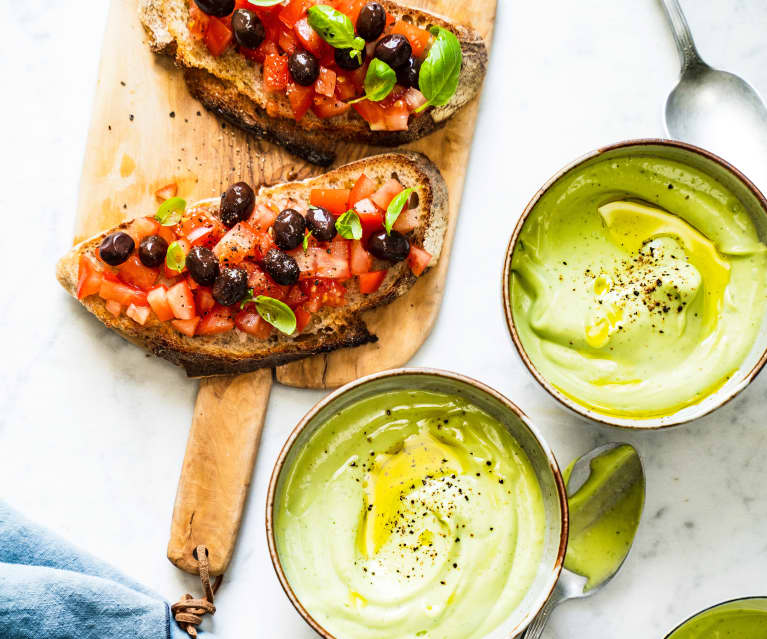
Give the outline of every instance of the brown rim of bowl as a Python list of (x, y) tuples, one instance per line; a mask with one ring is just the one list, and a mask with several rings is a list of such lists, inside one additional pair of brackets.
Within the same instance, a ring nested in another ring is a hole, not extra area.
[(611, 416), (592, 410), (568, 398), (545, 379), (532, 362), (526, 352), (518, 335), (512, 313), (509, 286), (512, 255), (523, 226), (534, 207), (543, 195), (561, 178), (568, 172), (585, 162), (610, 151), (637, 146), (655, 145), (682, 149), (704, 157), (718, 164), (737, 178), (755, 197), (767, 216), (767, 199), (750, 179), (738, 169), (720, 157), (702, 148), (679, 141), (657, 138), (628, 140), (599, 148), (580, 157), (555, 173), (535, 194), (525, 208), (513, 232), (507, 248), (502, 275), (502, 297), (506, 324), (517, 352), (525, 366), (537, 382), (556, 400), (566, 408), (591, 421), (610, 426), (633, 430), (657, 430), (679, 425), (707, 415), (729, 402), (751, 383), (767, 362), (767, 348), (752, 369), (743, 377), (743, 381), (719, 402), (714, 404), (701, 413), (688, 418), (672, 418), (662, 423), (651, 423), (663, 419), (658, 417), (642, 419), (629, 417), (623, 418), (617, 417), (613, 419), (632, 420), (645, 422), (649, 425), (633, 425), (612, 421)]
[(394, 369), (368, 375), (342, 386), (315, 404), (293, 429), (281, 450), (276, 461), (271, 475), (266, 502), (266, 531), (269, 553), (275, 571), (282, 587), (295, 609), (316, 632), (326, 639), (338, 639), (318, 623), (304, 607), (288, 582), (277, 551), (274, 533), (274, 509), (277, 481), (283, 469), (288, 454), (300, 434), (317, 413), (353, 388), (381, 378), (409, 375), (419, 375), (443, 377), (473, 386), (498, 400), (519, 418), (531, 432), (546, 456), (556, 484), (561, 516), (560, 542), (554, 567), (554, 577), (549, 590), (540, 600), (540, 606), (529, 614), (511, 632), (509, 639), (516, 637), (522, 632), (547, 601), (554, 589), (564, 564), (569, 528), (569, 515), (566, 490), (559, 466), (550, 447), (530, 421), (526, 414), (510, 400), (494, 389), (472, 378), (445, 370), (418, 367)]
[(740, 597), (724, 601), (707, 607), (693, 614), (681, 622), (666, 635), (664, 639), (669, 639), (676, 632), (684, 627), (685, 625), (694, 620), (699, 616), (705, 613), (726, 605), (736, 603), (757, 600), (767, 601), (767, 596), (751, 595), (753, 596), (748, 596)]

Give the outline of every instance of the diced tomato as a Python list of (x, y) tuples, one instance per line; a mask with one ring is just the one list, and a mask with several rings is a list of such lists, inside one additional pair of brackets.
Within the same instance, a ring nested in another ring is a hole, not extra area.
[(129, 222), (125, 230), (133, 239), (137, 248), (141, 240), (144, 238), (157, 233), (160, 225), (155, 221), (148, 217), (139, 217)]
[(363, 238), (367, 238), (373, 233), (382, 229), (384, 221), (384, 213), (377, 211), (374, 213), (358, 213), (363, 229)]
[(122, 264), (118, 267), (119, 277), (126, 283), (146, 291), (155, 285), (159, 274), (157, 270), (143, 265), (137, 255), (133, 254)]
[(99, 296), (108, 301), (113, 301), (123, 306), (134, 304), (138, 306), (143, 306), (147, 304), (147, 298), (144, 292), (115, 280), (103, 277), (99, 291)]
[(187, 235), (186, 239), (194, 246), (199, 245), (204, 246), (215, 245), (218, 238), (212, 239), (215, 230), (213, 226), (201, 226), (196, 228)]
[(420, 28), (413, 24), (400, 20), (395, 22), (390, 33), (403, 35), (407, 38), (411, 45), (413, 55), (417, 58), (422, 58), (432, 39), (432, 34), (428, 31)]
[(352, 188), (349, 198), (349, 202), (352, 206), (365, 198), (367, 198), (377, 190), (377, 183), (362, 173)]
[(158, 225), (156, 230), (156, 234), (163, 238), (169, 245), (177, 239), (176, 235), (172, 227), (168, 226), (164, 226)]
[(410, 110), (404, 99), (399, 99), (385, 109), (384, 114), (384, 119), (386, 126), (386, 130), (391, 131), (404, 131), (408, 130)]
[(363, 100), (352, 105), (359, 114), (369, 125), (371, 129), (375, 131), (380, 130), (386, 130), (385, 111), (376, 103), (369, 100)]
[(99, 293), (103, 277), (102, 273), (95, 269), (92, 261), (82, 254), (79, 259), (78, 268), (78, 282), (76, 291), (77, 299), (82, 299), (89, 296), (94, 295)]
[(312, 104), (314, 95), (314, 86), (305, 87), (290, 81), (287, 86), (286, 93), (292, 109), (295, 120), (300, 121), (309, 109)]
[(266, 56), (263, 67), (263, 80), (266, 91), (282, 91), (286, 89), (288, 81), (288, 63), (287, 56), (283, 56), (271, 53)]
[(193, 38), (197, 40), (204, 40), (210, 17), (199, 9), (193, 2), (189, 8), (189, 16), (188, 27)]
[(271, 40), (266, 39), (255, 49), (250, 49), (243, 47), (239, 47), (239, 52), (247, 58), (256, 61), (260, 63), (264, 63), (266, 56), (270, 54), (279, 55), (279, 50), (276, 44)]
[(279, 20), (287, 27), (292, 29), (300, 19), (304, 17), (308, 9), (313, 3), (309, 0), (291, 0), (289, 4), (280, 10), (279, 15)]
[(281, 50), (287, 54), (290, 55), (298, 49), (298, 40), (292, 31), (288, 31), (282, 30), (279, 35), (278, 44)]
[(351, 243), (350, 258), (350, 269), (352, 275), (360, 275), (369, 272), (373, 264), (373, 256), (365, 249), (360, 240), (353, 240)]
[(268, 206), (259, 203), (254, 209), (253, 213), (248, 220), (248, 224), (256, 231), (266, 231), (271, 226), (279, 213)]
[(360, 292), (364, 294), (369, 294), (377, 291), (386, 276), (387, 270), (379, 271), (364, 273), (359, 275), (359, 284)]
[(356, 25), (359, 14), (361, 10), (367, 2), (367, 0), (335, 0), (333, 4), (337, 10), (346, 15), (351, 19), (352, 23)]
[(348, 74), (337, 72), (335, 88), (335, 93), (341, 100), (345, 101), (354, 98), (358, 95), (358, 90)]
[(228, 26), (221, 20), (215, 17), (209, 16), (209, 22), (206, 30), (204, 39), (207, 47), (212, 54), (217, 57), (223, 54), (232, 42), (233, 36), (232, 32)]
[(298, 285), (296, 285), (291, 287), (287, 295), (283, 300), (286, 304), (292, 308), (294, 308), (307, 301), (308, 297), (305, 293), (303, 293)]
[(309, 25), (307, 17), (303, 17), (294, 24), (294, 32), (302, 46), (318, 58), (322, 56), (324, 52), (324, 41), (318, 33)]
[(178, 331), (187, 336), (192, 337), (195, 335), (196, 328), (200, 321), (200, 317), (195, 317), (186, 320), (176, 319), (172, 320), (172, 324)]
[(403, 187), (397, 179), (390, 178), (370, 197), (377, 207), (383, 210), (386, 210), (392, 199), (403, 190)]
[(364, 197), (366, 198), (356, 201), (353, 207), (356, 212), (360, 215), (365, 215), (380, 214), (380, 209), (376, 205), (369, 197)]
[(194, 292), (194, 298), (198, 312), (203, 315), (209, 312), (215, 307), (216, 303), (209, 288), (205, 287), (198, 287)]
[(336, 215), (340, 215), (347, 211), (350, 190), (344, 189), (312, 189), (310, 193), (310, 205), (324, 208)]
[(155, 196), (159, 202), (163, 202), (166, 200), (176, 196), (178, 191), (178, 187), (175, 182), (166, 185), (162, 187), (155, 192)]
[(419, 276), (423, 273), (431, 261), (433, 256), (425, 250), (411, 244), (411, 246), (407, 261), (414, 275)]
[(160, 321), (167, 321), (173, 319), (174, 315), (168, 302), (167, 293), (167, 288), (161, 285), (151, 290), (147, 293), (147, 301), (152, 310)]
[(122, 308), (121, 304), (113, 300), (108, 300), (105, 305), (107, 311), (111, 313), (113, 316), (118, 317), (122, 314)]
[(333, 97), (329, 97), (322, 95), (315, 95), (312, 107), (313, 112), (320, 118), (326, 119), (346, 113), (349, 109), (350, 105)]
[(415, 229), (418, 226), (419, 214), (418, 208), (413, 209), (404, 209), (398, 217), (392, 228), (397, 231), (404, 234)]
[(177, 227), (178, 234), (184, 237), (193, 246), (198, 245), (212, 248), (221, 238), (226, 233), (226, 229), (217, 217), (208, 214), (206, 210), (202, 209), (198, 209), (185, 216), (181, 223)]
[(427, 100), (423, 93), (414, 87), (410, 87), (405, 94), (404, 97), (410, 111), (414, 111), (425, 104)]
[(336, 72), (323, 66), (320, 69), (318, 78), (315, 83), (314, 87), (317, 94), (332, 98), (334, 96), (336, 81)]
[(234, 328), (235, 324), (232, 318), (231, 310), (225, 307), (219, 306), (213, 310), (204, 315), (197, 327), (195, 335), (211, 335), (229, 332)]
[(150, 311), (150, 307), (146, 306), (137, 306), (131, 303), (126, 310), (126, 315), (141, 325), (145, 325), (149, 317)]
[(309, 298), (303, 307), (308, 311), (314, 313), (324, 306), (339, 307), (344, 305), (346, 289), (341, 283), (335, 280), (331, 280), (315, 278), (310, 279), (299, 282), (301, 289)]
[(300, 333), (304, 330), (311, 320), (311, 313), (306, 310), (303, 307), (299, 306), (293, 309), (296, 319), (296, 333)]
[(261, 339), (267, 339), (271, 334), (272, 330), (272, 326), (261, 317), (256, 310), (251, 308), (238, 312), (234, 321), (237, 327), (243, 332)]
[(349, 265), (350, 241), (336, 235), (333, 241), (329, 243), (329, 248), (319, 249), (316, 254), (315, 276), (322, 278), (343, 280), (348, 279), (351, 275)]
[(215, 254), (220, 260), (226, 264), (238, 264), (251, 253), (256, 243), (257, 238), (255, 234), (246, 224), (241, 222), (235, 225), (216, 245), (213, 250)]
[(182, 320), (190, 320), (196, 316), (196, 308), (193, 293), (186, 280), (184, 280), (171, 287), (167, 292), (167, 300), (170, 308), (176, 318)]
[(283, 301), (289, 292), (290, 287), (277, 284), (273, 279), (258, 266), (249, 262), (247, 265), (248, 275), (248, 286), (253, 289), (253, 296), (263, 295)]

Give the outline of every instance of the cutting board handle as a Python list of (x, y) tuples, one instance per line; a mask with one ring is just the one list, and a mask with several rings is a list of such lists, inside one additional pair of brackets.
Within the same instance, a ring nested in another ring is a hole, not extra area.
[(205, 545), (209, 552), (209, 573), (214, 576), (222, 574), (229, 564), (237, 537), (262, 431), (273, 375), (271, 368), (232, 377), (201, 379), (175, 502), (167, 554), (170, 561), (180, 569), (192, 574), (198, 574), (198, 563), (193, 553), (198, 545)]

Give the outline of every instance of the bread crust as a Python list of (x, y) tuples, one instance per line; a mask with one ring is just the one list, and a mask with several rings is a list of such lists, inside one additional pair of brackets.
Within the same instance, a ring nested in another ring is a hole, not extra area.
[[(425, 11), (405, 7), (389, 0), (381, 0), (388, 13), (423, 27), (437, 25), (452, 31), (458, 38), (462, 48), (463, 62), (457, 92), (445, 106), (427, 109), (421, 114), (412, 114), (408, 131), (372, 131), (364, 120), (352, 109), (345, 114), (325, 120), (318, 118), (310, 110), (298, 124), (292, 117), (292, 112), (285, 96), (271, 96), (260, 87), (259, 65), (251, 66), (237, 52), (230, 52), (219, 58), (212, 57), (202, 45), (191, 38), (183, 18), (186, 10), (184, 0), (139, 0), (139, 15), (149, 37), (149, 45), (157, 53), (171, 56), (182, 70), (190, 93), (208, 109), (227, 122), (255, 136), (279, 145), (307, 161), (325, 167), (336, 159), (334, 147), (341, 142), (361, 143), (379, 146), (398, 146), (414, 141), (439, 129), (456, 113), (479, 93), (486, 72), (488, 60), (487, 48), (481, 36), (474, 30)], [(336, 142), (329, 145), (329, 138)]]
[[(385, 280), (378, 291), (369, 295), (360, 294), (355, 280), (350, 281), (347, 293), (347, 304), (340, 308), (324, 308), (314, 315), (307, 329), (295, 337), (276, 334), (266, 340), (260, 340), (236, 330), (223, 334), (190, 338), (176, 331), (169, 322), (160, 322), (153, 315), (144, 327), (124, 315), (115, 317), (107, 311), (105, 301), (95, 295), (79, 301), (103, 323), (127, 339), (152, 353), (184, 368), (190, 377), (243, 373), (262, 368), (273, 367), (303, 358), (341, 348), (352, 347), (376, 341), (377, 337), (371, 334), (362, 318), (363, 312), (389, 303), (409, 290), (416, 281), (405, 261), (389, 267)], [(419, 224), (411, 235), (412, 241), (432, 253), (434, 265), (439, 257), (447, 225), (448, 213), (447, 187), (437, 167), (421, 153), (408, 152), (376, 155), (341, 167), (321, 176), (301, 181), (261, 187), (257, 193), (257, 201), (280, 201), (291, 198), (308, 198), (308, 191), (314, 188), (348, 187), (363, 171), (371, 178), (382, 180), (394, 174), (407, 186), (414, 187), (419, 196), (418, 214)], [(130, 222), (125, 222), (117, 227), (103, 232), (74, 246), (57, 264), (57, 279), (73, 297), (77, 287), (79, 257), (84, 253), (96, 250), (105, 236), (119, 229), (125, 229)]]

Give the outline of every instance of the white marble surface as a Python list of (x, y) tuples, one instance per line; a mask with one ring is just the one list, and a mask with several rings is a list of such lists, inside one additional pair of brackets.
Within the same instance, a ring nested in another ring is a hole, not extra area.
[[(546, 637), (659, 638), (687, 614), (715, 602), (740, 595), (766, 594), (767, 563), (765, 474), (767, 374), (725, 408), (693, 424), (666, 432), (630, 434), (580, 422), (562, 410), (530, 379), (511, 348), (499, 304), (499, 277), (505, 244), (523, 206), (543, 181), (563, 164), (597, 146), (627, 138), (662, 135), (661, 106), (677, 78), (677, 58), (661, 10), (654, 0), (527, 1), (500, 0), (495, 47), (485, 90), (443, 308), (435, 330), (411, 364), (449, 368), (479, 378), (507, 394), (535, 420), (563, 463), (601, 441), (625, 439), (642, 453), (649, 478), (646, 511), (632, 555), (610, 588), (590, 600), (568, 603), (556, 613)], [(0, 497), (172, 599), (196, 585), (164, 559), (169, 522), (196, 386), (170, 365), (148, 357), (102, 327), (65, 295), (53, 278), (54, 262), (69, 244), (107, 3), (57, 0), (0, 1), (0, 58), (6, 90), (0, 105), (0, 209), (13, 232), (0, 235), (2, 380), (0, 387)], [(217, 603), (219, 611), (210, 627), (223, 638), (258, 636), (309, 638), (313, 636), (279, 589), (266, 550), (263, 521), (266, 483), (278, 450), (289, 430), (322, 393), (275, 387), (238, 548)], [(741, 74), (767, 95), (767, 5), (759, 0), (684, 0), (703, 57), (716, 65)], [(19, 219), (32, 233), (19, 233)]]

